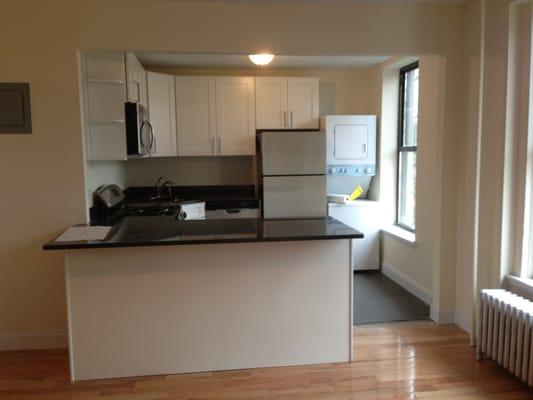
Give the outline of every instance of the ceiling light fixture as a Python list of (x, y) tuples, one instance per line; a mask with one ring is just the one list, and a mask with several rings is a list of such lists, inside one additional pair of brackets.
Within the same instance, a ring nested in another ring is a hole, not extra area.
[(273, 60), (274, 56), (275, 55), (263, 53), (261, 54), (253, 54), (249, 55), (249, 58), (251, 62), (259, 66), (263, 66), (267, 65)]

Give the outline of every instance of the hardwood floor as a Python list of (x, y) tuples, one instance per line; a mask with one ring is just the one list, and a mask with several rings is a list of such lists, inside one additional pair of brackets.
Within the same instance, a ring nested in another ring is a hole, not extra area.
[(66, 350), (20, 351), (0, 353), (0, 400), (30, 400), (105, 399), (112, 400), (207, 399), (211, 400), (248, 399), (273, 399), (280, 400), (311, 399), (358, 400), (375, 399), (533, 399), (533, 391), (491, 362), (477, 362), (466, 335), (455, 326), (439, 326), (429, 322), (412, 322), (358, 327), (354, 328), (356, 361), (352, 363), (257, 369), (120, 379), (86, 382), (70, 383), (68, 373), (68, 356)]

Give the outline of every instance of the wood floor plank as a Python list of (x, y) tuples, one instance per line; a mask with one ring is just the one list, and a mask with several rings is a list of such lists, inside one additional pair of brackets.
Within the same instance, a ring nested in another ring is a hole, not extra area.
[(491, 361), (477, 362), (473, 348), (469, 347), (467, 335), (453, 325), (438, 325), (425, 321), (421, 322), (359, 326), (354, 329), (355, 362), (290, 367), (254, 369), (91, 381), (70, 383), (68, 373), (68, 354), (66, 350), (51, 350), (0, 352), (0, 400), (219, 400), (241, 399), (264, 400), (318, 400), (415, 399), (514, 400), (533, 399), (533, 391)]

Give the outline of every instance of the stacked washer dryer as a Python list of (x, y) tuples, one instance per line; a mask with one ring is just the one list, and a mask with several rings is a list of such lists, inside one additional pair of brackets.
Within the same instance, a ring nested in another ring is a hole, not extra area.
[(376, 173), (376, 126), (377, 118), (373, 115), (328, 115), (321, 118), (321, 127), (327, 134), (327, 188), (328, 194), (342, 194), (349, 195), (357, 186), (361, 186), (364, 191), (362, 196), (357, 200), (343, 203), (333, 202), (328, 202), (328, 214), (333, 217), (355, 228), (364, 233), (365, 238), (357, 241), (352, 241), (352, 258), (354, 270), (375, 270), (380, 268), (379, 255), (379, 235), (381, 227), (381, 212), (379, 202), (368, 197), (372, 192), (372, 180)]

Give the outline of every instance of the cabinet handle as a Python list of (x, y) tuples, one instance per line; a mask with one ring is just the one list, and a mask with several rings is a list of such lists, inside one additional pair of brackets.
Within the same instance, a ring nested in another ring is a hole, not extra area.
[(141, 92), (140, 87), (140, 81), (136, 80), (134, 82), (136, 86), (137, 95), (137, 99), (136, 102), (139, 103), (141, 102), (140, 95)]
[(293, 125), (293, 112), (291, 111), (289, 111), (290, 126), (292, 129)]
[(218, 154), (221, 154), (221, 138), (219, 137), (217, 138), (218, 144)]
[(213, 137), (212, 136), (210, 140), (211, 148), (211, 154), (215, 154), (215, 138)]
[(283, 111), (283, 127), (287, 127), (287, 112), (285, 111)]

